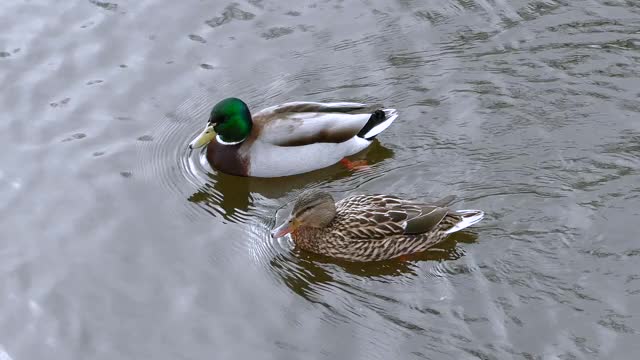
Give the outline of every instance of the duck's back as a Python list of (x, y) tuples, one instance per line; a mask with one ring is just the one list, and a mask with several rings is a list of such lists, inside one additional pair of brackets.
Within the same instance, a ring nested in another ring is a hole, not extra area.
[(329, 226), (319, 234), (323, 241), (315, 246), (325, 255), (341, 258), (352, 261), (373, 261), (389, 259), (426, 250), (444, 240), (448, 235), (446, 231), (460, 221), (460, 216), (443, 206), (453, 198), (445, 198), (434, 205), (417, 203), (403, 200), (396, 197), (383, 195), (356, 195), (339, 201), (336, 205), (336, 216)]

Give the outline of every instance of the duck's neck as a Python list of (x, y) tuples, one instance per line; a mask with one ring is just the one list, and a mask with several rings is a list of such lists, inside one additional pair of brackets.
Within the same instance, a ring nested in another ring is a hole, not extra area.
[(219, 134), (219, 135), (216, 136), (216, 140), (219, 144), (223, 145), (227, 145), (229, 146), (233, 145), (237, 145), (245, 141), (247, 137), (241, 138), (240, 140), (236, 141), (229, 141)]

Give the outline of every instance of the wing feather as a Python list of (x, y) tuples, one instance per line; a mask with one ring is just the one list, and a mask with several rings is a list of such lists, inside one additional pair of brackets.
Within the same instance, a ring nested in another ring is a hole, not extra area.
[[(398, 235), (412, 235), (425, 233), (436, 227), (449, 212), (448, 208), (441, 206), (416, 203), (385, 195), (354, 195), (338, 202), (337, 206), (349, 221), (344, 223), (342, 232), (353, 241), (360, 241), (381, 240)], [(437, 204), (443, 204), (439, 200)]]
[(352, 102), (334, 102), (328, 103), (299, 101), (297, 102), (290, 102), (266, 108), (255, 114), (255, 116), (271, 116), (276, 114), (291, 113), (324, 113), (328, 112), (339, 113), (346, 113), (362, 111), (367, 112), (370, 105)]
[(366, 104), (345, 102), (333, 103), (305, 102), (291, 102), (264, 109), (253, 116), (254, 122), (261, 127), (260, 134), (260, 140), (279, 146), (301, 146), (316, 143), (341, 143), (354, 137), (367, 123), (373, 112), (374, 108)]

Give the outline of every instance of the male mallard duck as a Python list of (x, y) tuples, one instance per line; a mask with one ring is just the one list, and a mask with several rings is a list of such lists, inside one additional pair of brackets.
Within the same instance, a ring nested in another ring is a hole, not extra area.
[(483, 218), (484, 214), (482, 210), (451, 210), (446, 207), (455, 197), (450, 196), (430, 204), (414, 202), (387, 195), (356, 195), (348, 197), (336, 203), (331, 195), (325, 192), (312, 191), (303, 193), (297, 200), (290, 216), (283, 224), (272, 232), (272, 237), (281, 237), (290, 233), (296, 246), (308, 251), (328, 256), (356, 262), (384, 260), (423, 251), (441, 242), (450, 234), (475, 224)]
[(192, 149), (207, 145), (207, 159), (211, 166), (223, 172), (234, 175), (258, 177), (277, 177), (303, 173), (329, 166), (368, 147), (376, 136), (390, 125), (397, 116), (396, 109), (375, 109), (365, 104), (344, 102), (330, 103), (306, 102), (293, 102), (267, 108), (260, 111), (252, 116), (247, 105), (242, 100), (235, 98), (228, 98), (221, 101), (213, 107), (205, 129), (188, 146)]

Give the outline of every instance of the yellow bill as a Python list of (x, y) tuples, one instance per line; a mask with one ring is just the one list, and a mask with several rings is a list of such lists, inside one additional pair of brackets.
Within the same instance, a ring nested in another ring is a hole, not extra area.
[(189, 149), (194, 149), (202, 147), (210, 143), (217, 136), (212, 124), (208, 124), (205, 128), (189, 145)]

